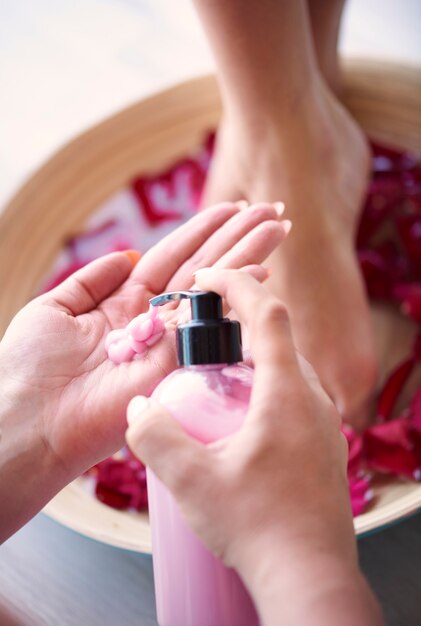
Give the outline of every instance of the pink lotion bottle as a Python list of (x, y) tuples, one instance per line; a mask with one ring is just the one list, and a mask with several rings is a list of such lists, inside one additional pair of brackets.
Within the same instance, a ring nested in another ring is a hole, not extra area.
[[(240, 428), (247, 412), (252, 384), (252, 369), (240, 363), (242, 359), (240, 323), (223, 318), (221, 297), (213, 292), (185, 291), (159, 295), (150, 301), (154, 307), (173, 300), (187, 298), (191, 300), (192, 320), (177, 327), (177, 353), (180, 367), (163, 380), (153, 393), (153, 397), (168, 408), (174, 417), (192, 437), (206, 444), (231, 434)], [(162, 626), (258, 626), (259, 620), (251, 599), (235, 570), (227, 567), (206, 548), (185, 522), (172, 495), (149, 469), (147, 475), (149, 506), (152, 535), (153, 560), (158, 623)]]

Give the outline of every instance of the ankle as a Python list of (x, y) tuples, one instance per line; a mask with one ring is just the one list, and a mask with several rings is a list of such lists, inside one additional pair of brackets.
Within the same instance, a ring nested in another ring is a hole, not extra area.
[(224, 112), (226, 121), (230, 126), (237, 127), (250, 136), (251, 140), (258, 143), (263, 135), (264, 140), (272, 135), (273, 128), (286, 130), (291, 123), (298, 125), (300, 119), (310, 118), (318, 107), (319, 94), (323, 80), (318, 71), (314, 69), (306, 76), (300, 76), (295, 79), (291, 78), (288, 90), (285, 90), (284, 79), (278, 81), (272, 77), (271, 81), (267, 86), (259, 84), (259, 90), (249, 89), (246, 94), (238, 96), (237, 92), (232, 93), (222, 85), (222, 96)]
[[(285, 190), (295, 183), (298, 175), (300, 183), (307, 175), (313, 176), (323, 167), (324, 171), (335, 175), (338, 153), (335, 129), (319, 94), (314, 94), (298, 104), (288, 117), (277, 115), (268, 109), (256, 111), (245, 121), (244, 116), (235, 116), (232, 111), (227, 112), (218, 132), (218, 150), (233, 161), (239, 170), (241, 187), (245, 183), (247, 187), (244, 191), (252, 192), (252, 198), (259, 198), (259, 193), (264, 193), (259, 199), (276, 200), (280, 198), (268, 198), (264, 195), (268, 181), (272, 181), (277, 190), (281, 186)], [(257, 186), (253, 191), (248, 188), (250, 183)], [(290, 179), (291, 172), (294, 176), (294, 180)]]

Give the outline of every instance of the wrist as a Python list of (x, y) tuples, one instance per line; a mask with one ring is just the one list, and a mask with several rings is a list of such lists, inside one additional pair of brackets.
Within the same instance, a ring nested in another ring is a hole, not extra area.
[(279, 545), (278, 549), (273, 545), (254, 555), (252, 565), (250, 561), (238, 571), (251, 594), (263, 626), (281, 623), (286, 624), (294, 624), (303, 623), (320, 626), (330, 623), (339, 623), (338, 615), (341, 615), (341, 624), (355, 624), (375, 626), (382, 624), (381, 612), (359, 568), (355, 550), (346, 549), (338, 552), (326, 552), (322, 546), (316, 547), (307, 546), (304, 541), (301, 546)]
[(345, 535), (339, 544), (328, 539), (313, 538), (309, 539), (304, 534), (300, 543), (290, 538), (277, 536), (267, 537), (265, 541), (249, 542), (249, 548), (243, 550), (241, 558), (236, 559), (236, 568), (253, 599), (263, 626), (271, 626), (275, 624), (298, 624), (305, 623), (312, 626), (323, 626), (340, 623), (345, 626), (357, 624), (361, 626), (379, 626), (383, 623), (380, 610), (376, 601), (359, 569), (357, 555), (355, 538), (352, 532), (352, 537)]
[(39, 400), (34, 393), (33, 397), (14, 380), (2, 376), (0, 394), (2, 398), (0, 410), (0, 500), (2, 504), (2, 512), (0, 526), (0, 543), (6, 539), (34, 516), (68, 481), (67, 473), (49, 447), (40, 425), (40, 415), (42, 411)]
[(235, 559), (235, 566), (239, 573), (246, 582), (248, 587), (258, 595), (267, 587), (268, 581), (272, 576), (294, 577), (303, 573), (322, 568), (328, 563), (335, 564), (335, 568), (353, 568), (357, 563), (357, 557), (356, 546), (354, 537), (345, 545), (337, 549), (327, 541), (307, 538), (303, 536), (302, 540), (295, 540), (281, 534), (277, 535), (275, 533), (250, 542), (249, 547), (243, 550), (241, 556)]

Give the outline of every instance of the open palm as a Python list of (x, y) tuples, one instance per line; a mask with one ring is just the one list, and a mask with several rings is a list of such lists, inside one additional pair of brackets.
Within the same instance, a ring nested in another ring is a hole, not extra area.
[[(236, 204), (224, 203), (203, 212), (172, 233), (147, 252), (134, 268), (133, 255), (122, 252), (100, 258), (78, 271), (56, 288), (34, 300), (21, 310), (11, 323), (1, 343), (0, 352), (3, 374), (10, 383), (8, 388), (20, 398), (19, 402), (32, 407), (34, 423), (46, 444), (73, 478), (101, 459), (117, 450), (123, 444), (126, 425), (125, 412), (129, 400), (136, 394), (149, 395), (162, 378), (176, 367), (174, 332), (169, 323), (163, 339), (146, 353), (133, 361), (116, 366), (106, 358), (104, 346), (105, 337), (110, 330), (123, 327), (134, 317), (148, 308), (148, 299), (163, 291), (190, 288), (193, 283), (193, 272), (201, 267), (217, 266), (234, 268), (263, 261), (282, 240), (285, 232), (272, 205), (260, 204), (241, 211)], [(178, 315), (177, 309), (164, 312), (165, 322), (175, 321)]]

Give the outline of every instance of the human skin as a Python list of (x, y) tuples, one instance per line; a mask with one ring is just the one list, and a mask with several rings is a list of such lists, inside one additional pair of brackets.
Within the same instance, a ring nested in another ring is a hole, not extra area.
[(125, 412), (129, 400), (137, 393), (150, 394), (159, 381), (175, 367), (174, 324), (180, 312), (171, 310), (162, 315), (168, 328), (165, 337), (138, 360), (116, 366), (108, 360), (104, 345), (106, 335), (112, 329), (125, 326), (129, 320), (148, 308), (148, 299), (166, 290), (187, 289), (193, 285), (193, 271), (204, 266), (241, 267), (250, 263), (260, 263), (286, 236), (285, 222), (280, 222), (279, 209), (267, 203), (241, 210), (236, 204), (225, 203), (201, 213), (157, 244), (140, 259), (137, 252), (115, 253), (96, 260), (74, 274), (53, 290), (38, 297), (27, 305), (15, 316), (0, 343), (0, 499), (2, 512), (0, 518), (0, 540), (6, 539), (36, 513), (63, 487), (98, 461), (117, 451), (124, 444)]
[(128, 407), (127, 443), (131, 449), (173, 493), (187, 522), (211, 550), (229, 566), (236, 568), (252, 596), (264, 626), (305, 624), (309, 626), (377, 626), (383, 623), (380, 610), (359, 569), (346, 477), (347, 444), (340, 430), (341, 419), (334, 405), (322, 388), (313, 368), (296, 352), (285, 307), (252, 277), (240, 272), (213, 269), (196, 272), (196, 284), (200, 289), (216, 291), (222, 296), (248, 330), (255, 371), (250, 407), (242, 428), (233, 435), (206, 446), (188, 436), (167, 410), (152, 399), (136, 396)]
[(331, 90), (335, 93), (341, 93), (342, 85), (338, 56), (338, 42), (342, 15), (345, 3), (345, 0), (308, 0), (307, 3), (312, 36), (318, 64), (321, 73)]
[(314, 367), (343, 417), (358, 427), (366, 422), (368, 405), (375, 389), (378, 372), (368, 303), (354, 248), (354, 239), (369, 172), (370, 159), (367, 142), (361, 130), (329, 88), (319, 68), (324, 63), (316, 58), (311, 28), (317, 32), (319, 43), (328, 33), (326, 48), (334, 49), (339, 23), (341, 2), (325, 2), (323, 11), (315, 0), (309, 5), (303, 0), (280, 2), (276, 0), (195, 0), (195, 4), (214, 53), (223, 106), (223, 116), (218, 132), (214, 158), (204, 194), (204, 203), (215, 202), (218, 198), (284, 200), (286, 207), (285, 215), (293, 221), (294, 229), (285, 245), (276, 250), (269, 260), (272, 272), (269, 284), (272, 292), (287, 305), (297, 346)]

